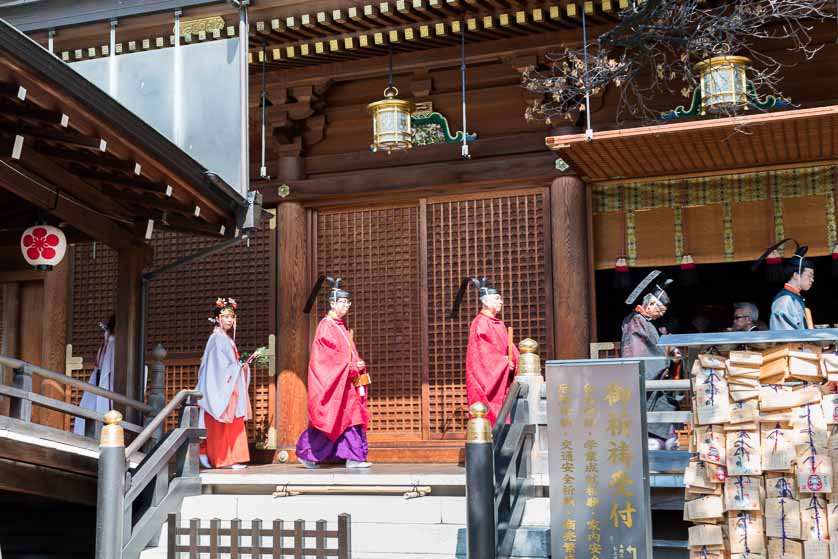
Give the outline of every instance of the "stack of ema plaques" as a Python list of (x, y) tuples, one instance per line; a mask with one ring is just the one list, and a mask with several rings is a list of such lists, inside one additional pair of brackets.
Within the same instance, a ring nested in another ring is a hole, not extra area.
[(838, 559), (838, 490), (832, 476), (838, 465), (838, 355), (819, 346), (800, 344), (777, 344), (758, 351), (746, 350), (699, 355), (691, 370), (693, 394), (693, 432), (691, 442), (691, 459), (685, 473), (685, 498), (684, 519), (694, 524), (689, 529), (690, 559)]

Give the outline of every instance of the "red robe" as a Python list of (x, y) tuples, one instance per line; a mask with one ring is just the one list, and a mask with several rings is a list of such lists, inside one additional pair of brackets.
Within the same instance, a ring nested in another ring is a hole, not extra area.
[(512, 346), (512, 359), (510, 363), (508, 336), (507, 329), (501, 319), (480, 312), (471, 324), (466, 359), (466, 387), (469, 406), (477, 402), (485, 403), (489, 409), (487, 417), (493, 425), (511, 384), (511, 373), (517, 365), (519, 353), (516, 347)]
[(308, 372), (308, 411), (311, 425), (328, 436), (331, 441), (337, 440), (346, 429), (354, 425), (362, 425), (366, 428), (369, 417), (356, 388), (351, 381), (364, 371), (355, 368), (355, 364), (359, 359), (357, 351), (343, 320), (326, 316), (319, 322), (311, 348)]

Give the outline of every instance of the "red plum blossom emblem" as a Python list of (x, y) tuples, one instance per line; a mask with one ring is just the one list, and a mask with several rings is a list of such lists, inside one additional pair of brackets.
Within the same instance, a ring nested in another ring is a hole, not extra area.
[(21, 252), (28, 263), (37, 269), (50, 270), (54, 266), (61, 262), (65, 254), (67, 246), (66, 239), (63, 232), (59, 228), (48, 225), (36, 225), (24, 231), (20, 243)]
[(60, 244), (60, 239), (56, 234), (48, 232), (46, 228), (42, 227), (35, 227), (31, 234), (24, 235), (22, 242), (26, 248), (27, 256), (33, 260), (41, 258), (51, 259), (55, 257), (57, 253), (55, 248)]

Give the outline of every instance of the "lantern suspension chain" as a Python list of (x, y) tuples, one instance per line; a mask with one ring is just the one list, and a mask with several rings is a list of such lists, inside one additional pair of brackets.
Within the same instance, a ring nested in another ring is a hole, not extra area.
[[(388, 85), (387, 89), (385, 92), (385, 97), (387, 96), (386, 91), (390, 91), (394, 96), (398, 95), (398, 90), (394, 87), (393, 70), (393, 54), (392, 45), (388, 43)], [(394, 88), (395, 92), (393, 93)]]
[(590, 94), (589, 79), (588, 48), (586, 18), (586, 10), (583, 5), (582, 12), (583, 49), (584, 63), (584, 74), (583, 79), (585, 91), (585, 102), (586, 124), (587, 124), (585, 133), (587, 141), (591, 142), (593, 139), (593, 131), (591, 125)]
[(261, 154), (260, 177), (263, 178), (268, 178), (266, 166), (266, 105), (267, 101), (266, 86), (266, 46), (263, 41), (262, 48), (262, 68), (261, 109)]
[(462, 133), (463, 135), (461, 151), (461, 157), (464, 159), (470, 159), (469, 148), (467, 142), (467, 125), (466, 102), (466, 71), (465, 48), (465, 23), (462, 17), (460, 21), (461, 41), (461, 85), (462, 107), (462, 118), (463, 128)]

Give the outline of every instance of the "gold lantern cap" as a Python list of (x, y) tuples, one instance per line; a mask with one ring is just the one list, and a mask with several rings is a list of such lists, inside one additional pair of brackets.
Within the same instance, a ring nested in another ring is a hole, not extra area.
[(392, 107), (398, 107), (412, 113), (415, 109), (414, 104), (410, 101), (396, 98), (399, 92), (395, 86), (388, 86), (384, 91), (384, 99), (368, 104), (367, 108), (369, 113), (372, 114), (381, 108)]
[(746, 65), (750, 63), (751, 59), (745, 56), (723, 55), (716, 56), (700, 61), (693, 66), (694, 71), (701, 73), (713, 66), (716, 66), (724, 64), (741, 65)]

